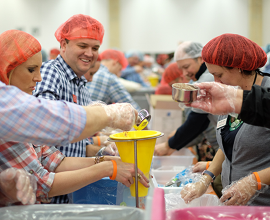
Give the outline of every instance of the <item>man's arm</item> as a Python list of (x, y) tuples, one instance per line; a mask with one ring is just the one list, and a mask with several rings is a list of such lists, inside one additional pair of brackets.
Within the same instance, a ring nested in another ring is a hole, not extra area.
[(202, 114), (191, 111), (191, 112), (188, 116), (187, 120), (184, 123), (184, 124), (179, 127), (174, 135), (168, 140), (168, 144), (170, 148), (179, 150), (184, 147), (195, 138), (205, 130), (208, 126), (210, 122), (208, 118), (208, 114)]
[(0, 92), (1, 96), (0, 101), (0, 137), (8, 141), (30, 142), (36, 144), (59, 145), (66, 145), (74, 139), (79, 137), (86, 125), (86, 113), (83, 107), (71, 103), (59, 101), (51, 101), (43, 99), (38, 99), (23, 92), (17, 88), (12, 86), (7, 86), (0, 82)]
[(270, 88), (265, 88), (255, 85), (254, 84), (251, 91), (243, 91), (243, 98), (241, 112), (239, 116), (245, 123), (251, 124), (257, 126), (261, 126), (265, 127), (270, 128)]
[(105, 106), (94, 106), (82, 107), (71, 103), (60, 101), (54, 101), (43, 99), (38, 99), (23, 92), (17, 88), (12, 86), (7, 86), (0, 82), (0, 138), (10, 141), (29, 142), (34, 144), (61, 145), (66, 145), (71, 142), (77, 142), (94, 134), (107, 126), (124, 130), (130, 130), (137, 115), (137, 111), (129, 104), (121, 104)]

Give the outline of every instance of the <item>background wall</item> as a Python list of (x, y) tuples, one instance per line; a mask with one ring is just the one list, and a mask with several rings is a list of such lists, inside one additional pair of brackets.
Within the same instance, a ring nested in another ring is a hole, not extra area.
[[(197, 41), (204, 44), (214, 37), (224, 33), (236, 33), (248, 37), (249, 27), (248, 13), (249, 9), (248, 0), (141, 0), (119, 0), (120, 6), (120, 49), (124, 51), (132, 49), (140, 50), (144, 52), (155, 53), (165, 53), (174, 51), (177, 45), (181, 41), (188, 40)], [(21, 29), (35, 36), (41, 43), (44, 49), (48, 52), (51, 48), (60, 46), (54, 37), (54, 33), (57, 27), (73, 15), (78, 13), (87, 14), (97, 19), (104, 25), (105, 31), (104, 43), (101, 48), (101, 51), (109, 47), (109, 16), (108, 10), (109, 0), (0, 0), (0, 33), (10, 29)], [(263, 0), (263, 46), (270, 42), (270, 31), (268, 27), (270, 3), (268, 0)]]

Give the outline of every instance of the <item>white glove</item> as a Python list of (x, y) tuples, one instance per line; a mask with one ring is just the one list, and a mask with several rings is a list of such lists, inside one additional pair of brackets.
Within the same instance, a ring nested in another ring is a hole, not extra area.
[[(227, 85), (222, 84), (214, 82), (205, 82), (201, 83), (197, 83), (193, 84), (200, 88), (199, 94), (200, 92), (200, 94), (197, 98), (197, 100), (187, 106), (189, 106), (201, 109), (204, 111), (208, 112), (215, 115), (224, 115), (229, 113), (229, 114), (233, 116), (240, 110), (238, 106), (242, 104), (242, 101), (240, 104), (238, 99), (237, 101), (238, 95), (238, 90), (240, 87), (227, 86)], [(236, 104), (237, 106), (237, 112), (236, 111)]]
[(0, 173), (0, 191), (2, 195), (0, 201), (0, 203), (6, 205), (11, 204), (16, 202), (20, 202), (23, 204), (34, 204), (36, 200), (36, 194), (37, 184), (35, 178), (22, 169), (10, 168), (7, 169)]
[(202, 175), (200, 181), (194, 183), (190, 183), (185, 186), (182, 190), (180, 194), (181, 194), (182, 199), (187, 203), (191, 202), (192, 200), (201, 196), (206, 192), (211, 182), (207, 179), (207, 175)]
[(128, 103), (115, 103), (117, 104), (105, 105), (107, 106), (102, 106), (104, 109), (110, 121), (108, 126), (112, 128), (117, 128), (125, 131), (129, 131), (133, 126), (135, 123), (135, 119), (137, 119), (138, 112), (134, 109), (132, 105)]
[(259, 194), (265, 192), (268, 188), (269, 186), (265, 184), (261, 183), (261, 190), (258, 190), (258, 184), (256, 178), (254, 174), (252, 174), (231, 183), (231, 184), (225, 187), (222, 191), (222, 196), (220, 199), (221, 202), (224, 202), (225, 205), (246, 205), (247, 203), (251, 203)]

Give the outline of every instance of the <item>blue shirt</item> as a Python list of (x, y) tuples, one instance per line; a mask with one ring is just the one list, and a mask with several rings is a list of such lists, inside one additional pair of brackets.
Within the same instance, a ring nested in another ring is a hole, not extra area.
[(130, 103), (138, 112), (141, 109), (124, 87), (119, 80), (117, 76), (109, 72), (108, 68), (103, 65), (101, 65), (98, 71), (94, 74), (92, 82), (87, 83), (86, 86), (89, 90), (91, 99), (94, 101), (99, 100), (105, 102), (106, 104), (119, 103)]
[[(59, 56), (54, 60), (50, 60), (42, 64), (41, 71), (42, 81), (37, 84), (36, 89), (33, 94), (35, 96), (53, 100), (64, 100), (69, 102), (73, 102), (79, 105), (86, 106), (90, 104), (91, 102), (89, 91), (84, 87), (87, 81), (83, 75), (80, 79), (71, 68), (64, 60), (61, 55), (57, 55)], [(58, 149), (67, 157), (86, 157), (86, 145), (89, 145), (90, 143), (89, 139), (85, 139), (78, 142), (59, 147)], [(62, 196), (58, 196), (53, 198), (52, 203), (68, 203), (68, 198), (67, 194)]]
[(23, 92), (15, 86), (7, 86), (0, 81), (0, 138), (10, 141), (29, 142), (34, 144), (61, 145), (66, 145), (81, 134), (86, 124), (86, 112), (82, 107), (68, 102), (60, 101), (55, 102), (34, 97)]
[(139, 83), (144, 87), (149, 87), (143, 80), (139, 73), (136, 72), (134, 68), (129, 65), (123, 70), (122, 69), (122, 73), (121, 77), (127, 80), (132, 81)]

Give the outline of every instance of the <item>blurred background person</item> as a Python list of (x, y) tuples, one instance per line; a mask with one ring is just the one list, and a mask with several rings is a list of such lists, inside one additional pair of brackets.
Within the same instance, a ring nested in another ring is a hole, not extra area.
[(98, 100), (107, 103), (105, 104), (120, 103), (128, 103), (132, 104), (135, 109), (139, 111), (141, 109), (139, 105), (135, 102), (131, 96), (124, 87), (119, 80), (121, 73), (121, 69), (127, 66), (127, 61), (125, 57), (123, 52), (117, 50), (109, 49), (99, 54), (99, 57), (101, 61), (100, 67), (94, 76), (92, 82), (87, 83), (86, 87), (89, 90), (91, 99), (94, 101)]
[(169, 64), (167, 68), (164, 70), (160, 84), (156, 89), (155, 92), (155, 94), (166, 95), (171, 95), (172, 93), (172, 84), (177, 83), (188, 83), (189, 81), (189, 79), (183, 75), (183, 74), (182, 70), (178, 68), (178, 66), (176, 62)]
[(50, 50), (49, 56), (49, 60), (56, 59), (56, 57), (60, 54), (60, 50), (56, 48), (54, 48)]
[(137, 51), (130, 51), (126, 53), (126, 57), (128, 61), (128, 65), (122, 70), (121, 77), (127, 80), (136, 82), (140, 84), (144, 87), (149, 87), (150, 85), (144, 81), (141, 75), (143, 71), (143, 66), (142, 68), (141, 63), (143, 60), (143, 55), (141, 52)]

